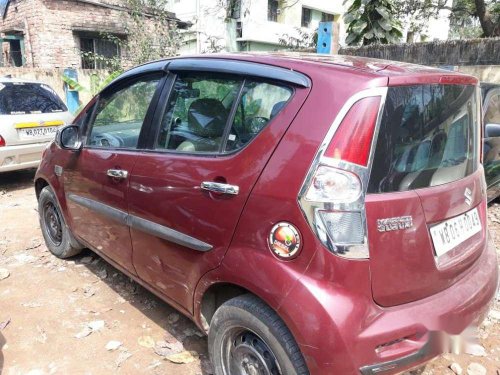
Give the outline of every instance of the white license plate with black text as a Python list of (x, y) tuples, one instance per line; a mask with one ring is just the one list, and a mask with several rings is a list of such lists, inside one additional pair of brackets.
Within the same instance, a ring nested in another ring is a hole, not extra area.
[(42, 127), (26, 128), (18, 129), (19, 138), (22, 139), (30, 139), (47, 137), (53, 135), (54, 137), (56, 133), (58, 128), (57, 126), (48, 126), (46, 127)]
[(435, 252), (438, 257), (446, 253), (482, 230), (482, 227), (477, 208), (475, 208), (465, 213), (445, 221), (430, 228), (430, 231), (434, 246)]

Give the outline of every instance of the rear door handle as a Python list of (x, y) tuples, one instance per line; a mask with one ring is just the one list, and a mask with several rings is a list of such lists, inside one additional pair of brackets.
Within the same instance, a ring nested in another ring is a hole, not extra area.
[(239, 191), (239, 187), (235, 185), (213, 182), (202, 182), (201, 185), (201, 189), (221, 194), (238, 195)]
[(116, 169), (108, 169), (107, 172), (107, 176), (118, 179), (126, 179), (128, 176), (128, 171), (124, 170)]

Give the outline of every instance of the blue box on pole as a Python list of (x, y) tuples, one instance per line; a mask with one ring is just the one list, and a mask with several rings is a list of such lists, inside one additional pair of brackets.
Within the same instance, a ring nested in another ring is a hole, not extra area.
[(317, 53), (322, 54), (332, 54), (338, 52), (338, 42), (339, 27), (338, 23), (332, 22), (320, 22), (319, 25), (318, 30)]
[[(66, 97), (66, 103), (69, 111), (74, 114), (76, 113), (80, 106), (79, 99), (79, 95), (78, 91), (70, 87), (65, 83), (64, 85)], [(65, 68), (64, 71), (64, 75), (78, 82), (78, 75), (76, 70), (72, 68)]]

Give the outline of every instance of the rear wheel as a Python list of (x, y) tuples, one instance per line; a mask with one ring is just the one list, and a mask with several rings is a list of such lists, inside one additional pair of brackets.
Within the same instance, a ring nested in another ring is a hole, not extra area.
[(253, 295), (244, 295), (232, 299), (223, 304), (215, 313), (210, 325), (209, 336), (209, 350), (216, 375), (307, 375), (309, 372), (302, 355), (291, 333), (284, 323), (274, 311), (262, 301)]
[(48, 186), (43, 188), (39, 196), (38, 205), (39, 218), (41, 230), (47, 246), (51, 253), (60, 258), (67, 258), (78, 254), (83, 248), (73, 236), (66, 225), (54, 193), (51, 188)]

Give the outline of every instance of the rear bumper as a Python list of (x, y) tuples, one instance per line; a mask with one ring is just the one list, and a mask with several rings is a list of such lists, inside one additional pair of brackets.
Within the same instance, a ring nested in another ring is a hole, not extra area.
[[(480, 324), (488, 311), (490, 303), (498, 288), (498, 267), (496, 251), (490, 238), (487, 247), (474, 265), (462, 279), (446, 290), (421, 300), (394, 307), (384, 308), (374, 303), (372, 298), (354, 293), (347, 295), (347, 289), (339, 289), (338, 285), (324, 282), (319, 289), (318, 282), (311, 283), (306, 277), (301, 279), (282, 304), (280, 311), (286, 312), (286, 320), (295, 335), (312, 374), (340, 373), (345, 374), (393, 374), (410, 369), (422, 364), (443, 353), (446, 349), (445, 341), (452, 335), (460, 335), (467, 327)], [(315, 316), (318, 331), (314, 332), (311, 320), (300, 317)], [(301, 300), (300, 308), (295, 312), (292, 299)], [(369, 287), (369, 280), (359, 280), (365, 287)]]
[(39, 165), (43, 151), (49, 142), (42, 143), (38, 143), (23, 145), (19, 145), (0, 147), (0, 172), (5, 172), (26, 169), (35, 168)]

